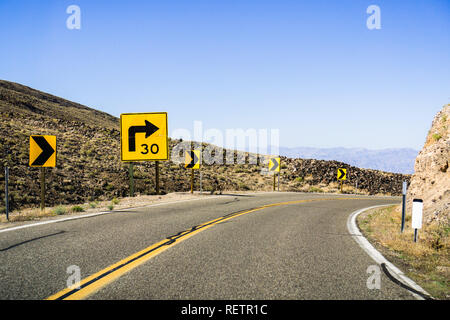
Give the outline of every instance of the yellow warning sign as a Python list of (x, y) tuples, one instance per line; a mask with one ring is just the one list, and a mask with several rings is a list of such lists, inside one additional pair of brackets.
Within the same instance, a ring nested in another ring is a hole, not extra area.
[(33, 167), (56, 167), (56, 136), (44, 135), (31, 135), (30, 140), (29, 165)]
[(169, 160), (168, 136), (167, 112), (160, 112), (158, 113), (129, 113), (121, 114), (120, 118), (121, 126), (121, 161), (144, 161)]
[(269, 171), (273, 171), (278, 172), (280, 171), (280, 159), (279, 157), (277, 158), (271, 158), (269, 161)]
[(337, 174), (337, 179), (340, 180), (346, 180), (347, 176), (347, 169), (343, 168), (339, 168)]
[(200, 150), (193, 150), (191, 151), (186, 151), (185, 158), (185, 168), (190, 169), (200, 169)]

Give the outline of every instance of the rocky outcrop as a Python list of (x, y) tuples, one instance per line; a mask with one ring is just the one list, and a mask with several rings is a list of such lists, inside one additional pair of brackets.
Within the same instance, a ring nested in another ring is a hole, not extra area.
[[(402, 191), (402, 185), (403, 181), (409, 182), (410, 176), (406, 175), (384, 172), (376, 170), (358, 168), (342, 162), (308, 159), (293, 159), (282, 157), (282, 163), (287, 164), (286, 177), (287, 180), (294, 181), (298, 178), (302, 181), (308, 182), (310, 186), (321, 186), (326, 187), (331, 185), (337, 184), (337, 170), (340, 168), (347, 168), (347, 180), (344, 182), (347, 189), (349, 189), (353, 192), (360, 191), (372, 195), (380, 194), (389, 195), (400, 195)], [(294, 187), (291, 191), (295, 191)]]
[(446, 104), (441, 111), (437, 113), (432, 123), (431, 128), (428, 133), (425, 144), (416, 159), (415, 164), (415, 172), (412, 177), (410, 186), (408, 192), (408, 209), (411, 210), (411, 203), (414, 198), (419, 198), (423, 200), (424, 206), (424, 223), (429, 223), (436, 221), (439, 223), (448, 224), (450, 212), (450, 171), (449, 167), (450, 155), (450, 104)]

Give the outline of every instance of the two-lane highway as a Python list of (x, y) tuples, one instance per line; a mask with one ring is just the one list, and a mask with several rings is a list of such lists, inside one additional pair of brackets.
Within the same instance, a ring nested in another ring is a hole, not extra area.
[[(359, 246), (348, 232), (346, 224), (349, 215), (356, 210), (374, 205), (396, 203), (399, 199), (353, 196), (292, 193), (261, 193), (257, 194), (229, 195), (193, 201), (154, 206), (80, 219), (0, 232), (0, 299), (242, 299), (414, 299), (410, 293), (392, 282), (382, 273), (380, 290), (367, 288), (368, 267), (376, 264)], [(67, 289), (67, 281), (71, 274), (67, 273), (68, 266), (78, 266), (81, 272), (81, 289)]]

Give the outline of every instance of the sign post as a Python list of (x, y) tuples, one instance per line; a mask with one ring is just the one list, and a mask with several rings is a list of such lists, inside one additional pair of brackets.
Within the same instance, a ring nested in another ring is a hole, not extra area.
[(168, 137), (167, 112), (157, 112), (155, 113), (125, 113), (120, 115), (121, 135), (121, 159), (123, 162), (146, 161), (155, 161), (155, 188), (156, 194), (159, 194), (159, 161), (164, 161), (169, 159)]
[(200, 183), (199, 181), (200, 185), (200, 194), (202, 194), (202, 172), (201, 169), (199, 173), (200, 177)]
[(191, 169), (191, 194), (193, 194), (194, 184), (194, 169)]
[(45, 211), (45, 167), (56, 167), (56, 136), (42, 135), (34, 135), (30, 137), (30, 154), (29, 165), (32, 167), (40, 167), (40, 174), (41, 200), (40, 207), (41, 211)]
[(405, 181), (403, 181), (402, 192), (402, 213), (401, 228), (401, 232), (402, 234), (404, 230), (405, 220), (405, 214), (406, 200), (407, 186), (407, 182)]
[(40, 176), (41, 194), (41, 202), (40, 207), (42, 213), (45, 209), (45, 169), (46, 168), (42, 167), (40, 169)]
[(280, 175), (279, 171), (277, 175), (278, 177), (278, 193), (280, 190), (279, 191), (280, 188)]
[(130, 162), (129, 167), (129, 181), (130, 193), (130, 197), (134, 197), (134, 166), (133, 162)]
[(415, 199), (413, 200), (412, 211), (412, 227), (414, 230), (414, 242), (417, 242), (417, 239), (418, 229), (421, 229), (422, 225), (423, 211), (423, 200), (421, 199)]
[(9, 201), (8, 188), (9, 172), (9, 168), (6, 163), (5, 170), (5, 207), (6, 219), (9, 220)]
[(159, 161), (155, 161), (155, 185), (156, 183), (155, 187), (156, 193), (158, 196), (160, 192), (159, 187)]

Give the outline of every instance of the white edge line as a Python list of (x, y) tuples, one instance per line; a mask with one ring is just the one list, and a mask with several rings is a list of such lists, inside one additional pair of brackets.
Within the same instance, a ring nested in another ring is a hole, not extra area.
[[(431, 297), (431, 295), (422, 288), (411, 279), (404, 274), (403, 272), (390, 262), (378, 251), (377, 251), (363, 235), (360, 231), (356, 223), (356, 219), (358, 215), (365, 211), (376, 208), (387, 206), (396, 205), (394, 204), (388, 204), (386, 205), (381, 205), (373, 206), (361, 209), (354, 212), (350, 215), (347, 221), (347, 228), (349, 232), (355, 240), (366, 252), (375, 262), (379, 264), (384, 263), (392, 271), (391, 274), (400, 281), (408, 285), (418, 291), (422, 293)], [(424, 298), (410, 291), (409, 291), (416, 299), (420, 300), (424, 300)]]
[(95, 213), (80, 215), (65, 218), (46, 221), (29, 224), (24, 225), (20, 226), (7, 228), (0, 230), (0, 233), (22, 229), (36, 226), (54, 223), (62, 222), (79, 219), (87, 218), (106, 214), (110, 214), (115, 213), (136, 209), (150, 207), (165, 205), (172, 204), (176, 204), (184, 202), (199, 200), (206, 200), (219, 198), (224, 196), (215, 196), (214, 197), (202, 198), (190, 199), (173, 201), (160, 203), (141, 206), (135, 207), (126, 208), (110, 211), (97, 212)]

